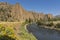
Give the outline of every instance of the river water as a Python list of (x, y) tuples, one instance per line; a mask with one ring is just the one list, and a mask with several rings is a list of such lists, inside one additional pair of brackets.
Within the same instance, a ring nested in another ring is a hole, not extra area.
[(31, 25), (27, 25), (27, 28), (28, 32), (33, 34), (37, 39), (38, 40), (60, 40), (60, 31), (52, 29), (42, 28), (44, 27), (39, 27), (35, 24), (29, 24)]

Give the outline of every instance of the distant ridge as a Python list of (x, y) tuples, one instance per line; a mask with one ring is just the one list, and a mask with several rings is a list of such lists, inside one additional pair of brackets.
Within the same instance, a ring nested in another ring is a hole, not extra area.
[(60, 18), (60, 15), (57, 15), (54, 17), (59, 18)]

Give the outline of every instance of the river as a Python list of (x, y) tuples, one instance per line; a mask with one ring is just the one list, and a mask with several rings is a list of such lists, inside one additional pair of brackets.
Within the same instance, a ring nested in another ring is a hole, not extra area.
[(38, 40), (60, 40), (60, 31), (56, 30), (49, 29), (47, 28), (39, 27), (35, 24), (31, 24), (27, 25), (27, 28), (28, 32), (33, 34), (37, 39)]

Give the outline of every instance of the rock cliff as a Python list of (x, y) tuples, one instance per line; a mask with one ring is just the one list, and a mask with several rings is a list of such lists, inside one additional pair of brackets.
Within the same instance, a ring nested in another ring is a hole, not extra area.
[(28, 21), (29, 19), (29, 18), (33, 20), (36, 20), (45, 19), (49, 17), (49, 18), (53, 18), (53, 15), (49, 14), (46, 15), (46, 14), (34, 12), (30, 11), (26, 11), (19, 3), (13, 4), (15, 5), (11, 4), (10, 4), (6, 2), (0, 2), (0, 21), (12, 21), (10, 22), (15, 21), (22, 21), (27, 19)]

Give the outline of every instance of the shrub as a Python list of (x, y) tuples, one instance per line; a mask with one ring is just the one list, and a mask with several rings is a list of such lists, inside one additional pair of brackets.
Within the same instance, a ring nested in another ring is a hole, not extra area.
[(15, 40), (15, 38), (10, 37), (7, 35), (2, 35), (4, 36), (0, 36), (0, 40)]
[(4, 27), (4, 26), (0, 24), (0, 38), (1, 40), (5, 39), (6, 40), (11, 40), (8, 38), (12, 38), (10, 39), (13, 40), (13, 38), (16, 39), (16, 34), (15, 36), (14, 29), (13, 28), (8, 26), (6, 27)]
[(60, 28), (60, 23), (57, 23), (55, 27), (56, 28)]
[(44, 23), (39, 20), (37, 20), (36, 24), (37, 22), (37, 25), (43, 25)]
[(54, 25), (51, 21), (51, 23), (46, 24), (46, 26), (53, 26)]

